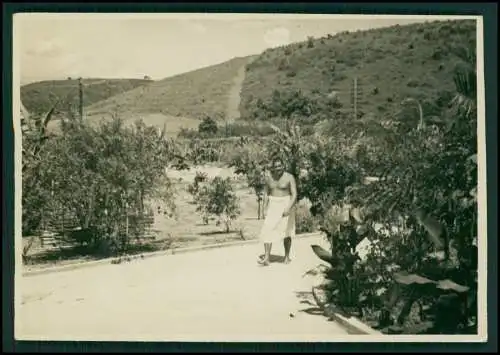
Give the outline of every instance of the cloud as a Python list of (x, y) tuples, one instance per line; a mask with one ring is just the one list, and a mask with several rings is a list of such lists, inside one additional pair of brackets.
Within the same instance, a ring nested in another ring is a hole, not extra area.
[(63, 53), (64, 47), (62, 43), (56, 39), (50, 39), (48, 40), (43, 40), (34, 42), (27, 44), (24, 50), (25, 53), (30, 56), (51, 57), (55, 57)]
[(265, 43), (270, 47), (275, 47), (289, 44), (290, 42), (290, 32), (288, 29), (281, 27), (277, 28), (274, 28), (265, 32), (264, 39)]

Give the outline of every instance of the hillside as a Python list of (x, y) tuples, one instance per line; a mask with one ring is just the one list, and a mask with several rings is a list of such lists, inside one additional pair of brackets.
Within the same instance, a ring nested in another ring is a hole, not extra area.
[[(21, 98), (23, 103), (30, 112), (39, 113), (47, 112), (57, 100), (61, 99), (60, 108), (69, 105), (75, 108), (78, 107), (78, 81), (73, 79), (66, 80), (42, 81), (25, 85), (21, 87)], [(84, 107), (113, 96), (152, 82), (151, 80), (135, 79), (83, 79), (82, 82), (84, 86), (83, 95)]]
[(88, 116), (107, 114), (114, 112), (125, 112), (129, 114), (134, 113), (140, 115), (162, 115), (174, 117), (185, 117), (198, 120), (206, 115), (219, 119), (223, 118), (232, 119), (238, 118), (239, 94), (245, 73), (244, 66), (254, 58), (250, 57), (236, 58), (220, 64), (207, 67), (154, 82), (147, 86), (142, 86), (135, 89), (94, 104), (87, 108)]
[[(436, 115), (447, 103), (454, 91), (453, 73), (457, 60), (453, 53), (456, 48), (469, 43), (475, 44), (476, 32), (475, 20), (434, 22), (390, 27), (365, 31), (346, 32), (317, 39), (311, 38), (304, 42), (267, 50), (247, 66), (246, 77), (243, 84), (240, 111), (242, 118), (253, 120), (267, 120), (276, 116), (276, 103), (285, 101), (299, 109), (292, 108), (289, 114), (298, 113), (309, 120), (330, 119), (334, 116), (353, 117), (352, 88), (357, 77), (357, 102), (358, 118), (368, 114), (372, 116), (388, 118), (396, 116), (402, 109), (401, 101), (409, 97), (419, 100), (423, 107), (424, 115)], [(418, 112), (414, 106), (405, 104), (405, 109), (418, 117)]]

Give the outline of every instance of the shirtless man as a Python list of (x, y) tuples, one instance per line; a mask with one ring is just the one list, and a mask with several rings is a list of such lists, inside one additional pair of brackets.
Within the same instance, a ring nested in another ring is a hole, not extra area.
[(266, 215), (262, 229), (260, 234), (260, 238), (264, 244), (264, 249), (265, 253), (263, 258), (259, 260), (259, 263), (267, 266), (270, 262), (272, 243), (283, 240), (285, 252), (285, 256), (284, 263), (290, 263), (291, 236), (295, 233), (295, 226), (294, 209), (297, 197), (296, 184), (295, 178), (285, 170), (283, 162), (278, 159), (273, 161), (270, 171), (265, 177), (264, 204), (264, 208)]

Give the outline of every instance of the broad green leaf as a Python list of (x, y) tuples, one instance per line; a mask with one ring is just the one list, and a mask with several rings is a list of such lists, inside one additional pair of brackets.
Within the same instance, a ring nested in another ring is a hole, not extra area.
[(432, 284), (436, 282), (429, 279), (416, 274), (410, 274), (406, 272), (399, 272), (393, 275), (394, 279), (397, 283), (398, 283), (406, 285), (417, 284), (423, 285), (424, 284)]
[(467, 292), (469, 289), (469, 287), (460, 285), (450, 280), (446, 279), (447, 280), (438, 281), (436, 287), (443, 290), (452, 290), (461, 293)]
[(331, 263), (332, 261), (332, 254), (320, 246), (318, 245), (311, 245), (311, 249), (312, 248), (314, 253), (322, 260), (328, 263)]
[(424, 211), (419, 209), (415, 212), (415, 216), (417, 220), (424, 228), (427, 231), (431, 238), (430, 238), (434, 245), (439, 248), (443, 248), (444, 246), (443, 238), (446, 231), (440, 222), (430, 215), (426, 215)]

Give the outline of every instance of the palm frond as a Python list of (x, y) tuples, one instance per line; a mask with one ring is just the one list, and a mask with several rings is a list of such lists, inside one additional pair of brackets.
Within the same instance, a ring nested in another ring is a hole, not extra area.
[(455, 69), (455, 72), (453, 78), (456, 89), (456, 94), (451, 104), (466, 114), (467, 117), (473, 113), (477, 103), (477, 79), (475, 61), (475, 52), (466, 48), (458, 56), (463, 59), (463, 63)]
[(46, 135), (45, 134), (46, 129), (55, 111), (56, 105), (59, 103), (57, 102), (56, 102), (47, 113), (46, 113), (42, 123), (41, 128), (40, 126), (42, 136)]

